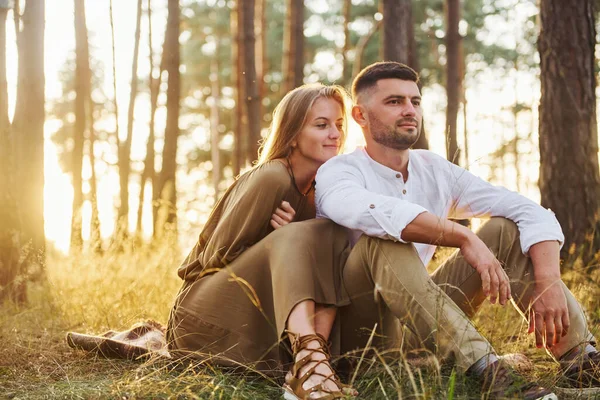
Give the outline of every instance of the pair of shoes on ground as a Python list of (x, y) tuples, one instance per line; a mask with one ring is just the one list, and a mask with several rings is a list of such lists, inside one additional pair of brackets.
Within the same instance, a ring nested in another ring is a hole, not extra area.
[[(529, 381), (499, 359), (487, 367), (480, 378), (482, 382), (482, 392), (486, 398), (493, 399), (551, 400), (558, 399), (557, 394), (535, 382)], [(561, 366), (562, 376), (555, 389), (556, 393), (572, 396), (582, 396), (587, 397), (600, 394), (600, 352), (596, 351), (581, 356), (569, 363), (565, 363)]]

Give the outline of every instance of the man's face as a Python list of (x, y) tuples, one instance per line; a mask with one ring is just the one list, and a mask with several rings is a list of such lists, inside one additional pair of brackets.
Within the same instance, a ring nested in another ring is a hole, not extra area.
[(364, 98), (358, 100), (362, 110), (369, 130), (372, 140), (386, 147), (401, 150), (409, 149), (417, 140), (420, 134), (422, 122), (421, 97), (418, 86), (415, 82), (391, 78), (379, 80), (375, 87), (368, 90), (363, 94)]

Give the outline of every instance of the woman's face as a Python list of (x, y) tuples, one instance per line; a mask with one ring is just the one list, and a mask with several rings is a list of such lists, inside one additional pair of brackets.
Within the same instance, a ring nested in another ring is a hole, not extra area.
[(314, 103), (308, 113), (306, 122), (295, 141), (295, 148), (292, 150), (296, 157), (301, 157), (314, 162), (322, 164), (339, 153), (343, 129), (344, 117), (340, 103), (333, 99), (324, 97), (320, 97)]

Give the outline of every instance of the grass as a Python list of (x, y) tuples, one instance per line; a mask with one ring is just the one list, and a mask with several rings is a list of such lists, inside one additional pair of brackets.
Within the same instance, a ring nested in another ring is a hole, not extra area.
[[(64, 338), (66, 331), (98, 333), (111, 329), (124, 329), (141, 320), (150, 319), (166, 323), (170, 307), (181, 283), (174, 271), (180, 257), (171, 245), (152, 249), (142, 247), (101, 254), (83, 251), (67, 256), (53, 252), (48, 253), (45, 282), (31, 284), (29, 288), (29, 304), (20, 307), (10, 304), (0, 305), (0, 399), (270, 399), (281, 398), (280, 382), (261, 378), (252, 373), (234, 374), (206, 365), (199, 367), (182, 365), (175, 368), (159, 360), (129, 361), (103, 359), (70, 349)], [(375, 355), (364, 359), (356, 376), (355, 386), (363, 399), (462, 399), (479, 398), (477, 389), (461, 375), (446, 367), (415, 368), (402, 361), (387, 362)], [(526, 336), (526, 328), (513, 308), (485, 305), (475, 322), (500, 353), (523, 352), (534, 361), (535, 369), (526, 373), (531, 377), (552, 384), (556, 381), (557, 365), (543, 352), (536, 350), (531, 336)], [(587, 307), (594, 328), (600, 321), (600, 273), (597, 269), (590, 271), (575, 260), (566, 276), (577, 298)]]

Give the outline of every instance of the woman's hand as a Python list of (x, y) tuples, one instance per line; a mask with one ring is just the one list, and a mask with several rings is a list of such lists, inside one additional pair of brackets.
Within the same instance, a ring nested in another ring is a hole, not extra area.
[(295, 211), (287, 201), (282, 201), (281, 205), (276, 209), (270, 221), (271, 226), (275, 229), (277, 229), (288, 224), (292, 222), (295, 216)]

